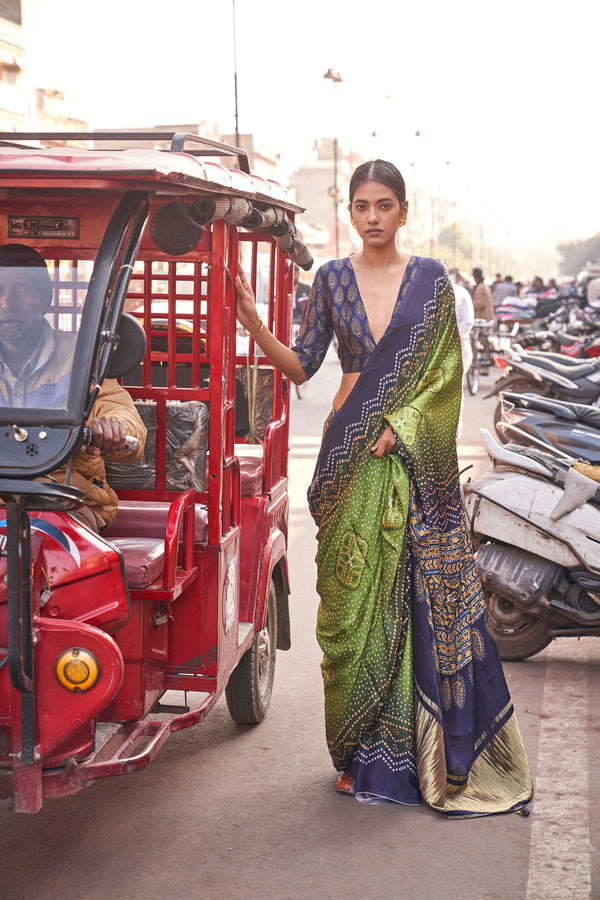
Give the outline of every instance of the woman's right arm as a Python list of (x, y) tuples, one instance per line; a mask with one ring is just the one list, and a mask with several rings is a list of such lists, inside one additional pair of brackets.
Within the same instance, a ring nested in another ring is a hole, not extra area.
[(241, 268), (236, 279), (237, 305), (237, 317), (239, 321), (272, 364), (295, 384), (302, 384), (308, 379), (300, 362), (297, 354), (278, 340), (269, 330), (258, 315), (254, 295), (250, 284), (244, 272)]

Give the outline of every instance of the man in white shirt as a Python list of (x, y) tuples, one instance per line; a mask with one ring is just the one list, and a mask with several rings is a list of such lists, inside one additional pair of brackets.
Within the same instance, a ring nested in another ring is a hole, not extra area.
[[(466, 373), (470, 367), (472, 362), (472, 349), (470, 339), (470, 334), (474, 321), (474, 309), (470, 294), (467, 289), (457, 282), (457, 270), (451, 270), (449, 274), (452, 282), (455, 296), (455, 307), (457, 323), (461, 342), (461, 349), (463, 365), (463, 373)], [(460, 437), (462, 430), (462, 408), (463, 404), (461, 401), (461, 410), (457, 432), (457, 437)]]

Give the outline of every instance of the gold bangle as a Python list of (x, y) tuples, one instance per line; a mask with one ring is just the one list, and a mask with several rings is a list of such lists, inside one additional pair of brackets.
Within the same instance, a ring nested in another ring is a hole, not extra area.
[[(260, 334), (264, 327), (264, 323), (262, 319), (258, 316), (260, 324), (258, 329), (256, 334)], [(249, 337), (251, 337), (251, 335), (249, 331), (244, 327), (243, 330), (245, 335)]]

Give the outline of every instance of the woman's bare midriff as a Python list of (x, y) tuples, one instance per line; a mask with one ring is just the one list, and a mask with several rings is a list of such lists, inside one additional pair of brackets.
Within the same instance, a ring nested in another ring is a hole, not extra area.
[(339, 410), (351, 392), (361, 373), (346, 373), (342, 375), (342, 379), (333, 401), (333, 407), (336, 411)]

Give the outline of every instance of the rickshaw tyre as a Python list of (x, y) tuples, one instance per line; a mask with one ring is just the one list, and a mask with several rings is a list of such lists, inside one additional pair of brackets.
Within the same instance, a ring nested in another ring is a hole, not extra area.
[(225, 690), (226, 702), (232, 719), (239, 724), (252, 725), (260, 723), (267, 713), (272, 693), (275, 670), (277, 639), (277, 598), (275, 585), (271, 580), (269, 592), (265, 628), (255, 634), (251, 645), (232, 672)]

